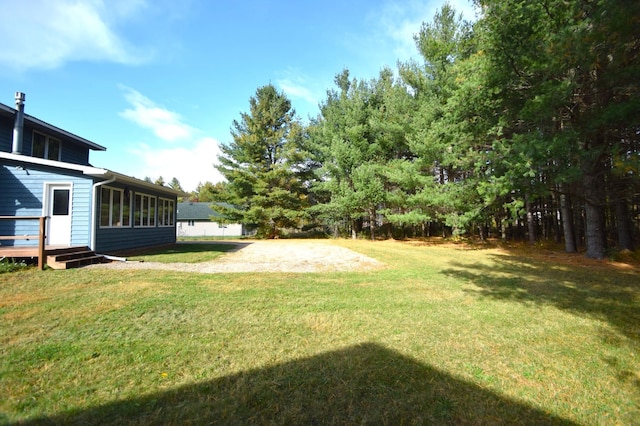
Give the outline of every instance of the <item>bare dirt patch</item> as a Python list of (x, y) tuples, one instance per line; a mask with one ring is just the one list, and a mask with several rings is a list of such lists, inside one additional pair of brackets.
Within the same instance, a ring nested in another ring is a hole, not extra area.
[[(317, 272), (374, 270), (383, 268), (384, 264), (374, 259), (345, 248), (336, 246), (329, 242), (315, 241), (280, 240), (237, 242), (238, 250), (227, 253), (213, 261), (193, 264), (183, 263), (135, 262), (114, 262), (107, 264), (95, 265), (91, 267), (118, 269), (156, 269), (174, 271), (209, 273), (248, 272)], [(202, 244), (231, 244), (226, 242), (202, 242)]]

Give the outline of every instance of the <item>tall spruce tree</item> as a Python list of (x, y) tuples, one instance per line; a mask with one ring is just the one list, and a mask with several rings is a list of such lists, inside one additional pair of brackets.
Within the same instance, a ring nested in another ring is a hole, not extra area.
[(303, 137), (302, 129), (289, 100), (284, 93), (279, 92), (270, 84), (257, 89), (255, 96), (251, 97), (249, 112), (241, 113), (240, 120), (234, 120), (231, 133), (233, 142), (221, 146), (221, 154), (218, 158), (220, 165), (216, 167), (228, 181), (224, 192), (217, 194), (215, 201), (221, 201), (229, 205), (215, 206), (215, 210), (221, 213), (230, 220), (256, 226), (259, 236), (271, 238), (278, 236), (284, 228), (299, 228), (308, 201), (304, 181), (304, 156), (300, 155)]

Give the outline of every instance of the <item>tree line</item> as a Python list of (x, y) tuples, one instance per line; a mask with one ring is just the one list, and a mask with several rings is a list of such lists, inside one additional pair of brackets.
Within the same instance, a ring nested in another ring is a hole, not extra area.
[(232, 141), (222, 146), (218, 169), (227, 180), (221, 184), (200, 186), (204, 193), (229, 220), (255, 225), (260, 236), (273, 237), (287, 229), (317, 229), (336, 235), (394, 238), (436, 235), (464, 235), (563, 242), (568, 253), (584, 248), (588, 257), (603, 258), (611, 247), (633, 251), (640, 231), (640, 100), (638, 88), (640, 72), (640, 2), (620, 0), (477, 0), (478, 20), (468, 23), (447, 3), (413, 37), (422, 58), (398, 64), (396, 71), (384, 67), (375, 79), (355, 79), (346, 68), (335, 76), (335, 88), (328, 89), (318, 116), (303, 124), (286, 95), (270, 84), (259, 88), (249, 101), (249, 110), (232, 123)]

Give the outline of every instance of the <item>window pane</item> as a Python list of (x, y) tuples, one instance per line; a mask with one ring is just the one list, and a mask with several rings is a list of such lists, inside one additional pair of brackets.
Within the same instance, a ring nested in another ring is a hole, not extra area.
[(111, 193), (110, 189), (102, 187), (101, 192), (100, 216), (100, 226), (109, 226), (110, 221), (109, 214), (110, 208), (109, 210), (110, 204), (110, 193)]
[(126, 191), (125, 192), (123, 198), (123, 215), (122, 219), (124, 228), (125, 227), (129, 227), (130, 225), (130, 193)]
[(45, 150), (45, 146), (46, 140), (45, 136), (37, 133), (33, 133), (32, 155), (33, 157), (44, 158)]
[(67, 189), (54, 189), (53, 194), (53, 208), (52, 215), (69, 215), (69, 199), (70, 191)]
[(150, 212), (149, 225), (151, 226), (155, 226), (156, 224), (156, 220), (155, 216), (156, 210), (156, 198), (154, 197), (150, 197)]
[(111, 222), (111, 226), (121, 226), (121, 192), (117, 190), (112, 190), (112, 199)]
[(47, 158), (51, 160), (56, 160), (56, 161), (60, 159), (60, 141), (56, 139), (49, 138), (48, 145), (48, 147)]
[(142, 196), (142, 226), (148, 226), (149, 224), (149, 197), (145, 196)]
[(135, 226), (142, 226), (141, 218), (142, 206), (142, 199), (141, 195), (137, 194), (135, 196), (135, 218), (134, 222)]
[(168, 224), (171, 226), (175, 225), (174, 224), (174, 203), (175, 202), (171, 201), (169, 203), (169, 219)]
[(164, 214), (165, 209), (164, 209), (166, 201), (161, 199), (160, 201), (159, 199), (158, 212), (158, 221), (160, 226), (162, 226), (166, 224)]

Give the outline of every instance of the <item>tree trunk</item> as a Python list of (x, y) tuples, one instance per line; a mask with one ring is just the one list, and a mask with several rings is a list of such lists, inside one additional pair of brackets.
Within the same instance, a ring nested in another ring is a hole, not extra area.
[(566, 252), (571, 253), (577, 252), (577, 246), (575, 238), (575, 233), (572, 208), (570, 196), (566, 190), (566, 185), (562, 184), (560, 187), (560, 202), (562, 223)]
[(484, 226), (483, 224), (479, 224), (478, 227), (478, 229), (480, 241), (484, 242), (485, 240), (484, 230)]
[(526, 214), (527, 220), (528, 234), (529, 244), (535, 244), (537, 239), (536, 234), (536, 230), (533, 212), (531, 203), (529, 195), (525, 193), (525, 207), (527, 212)]
[(370, 219), (369, 217), (370, 227), (370, 235), (371, 241), (375, 241), (375, 233), (376, 221), (375, 223), (376, 215), (376, 211), (375, 209), (371, 209), (369, 213)]
[(603, 259), (606, 255), (606, 234), (604, 225), (605, 219), (603, 185), (603, 180), (602, 175), (598, 175), (597, 170), (593, 170), (584, 174), (583, 178), (585, 199), (585, 221), (586, 257), (597, 259)]
[(633, 227), (630, 219), (626, 200), (622, 199), (618, 199), (615, 203), (615, 208), (617, 235), (618, 247), (622, 250), (628, 250), (633, 251), (635, 248), (633, 231)]
[(352, 221), (352, 227), (351, 229), (352, 239), (357, 239), (357, 235), (363, 228), (363, 222), (362, 218), (359, 218)]
[(502, 241), (507, 241), (508, 235), (507, 237), (507, 232), (508, 222), (507, 218), (503, 216), (504, 217), (501, 217), (499, 222), (501, 238)]

